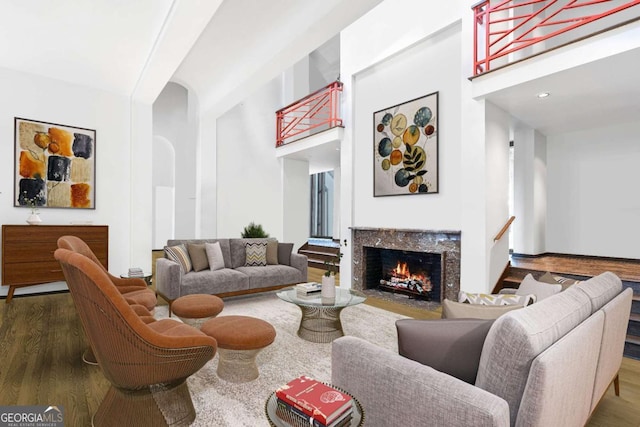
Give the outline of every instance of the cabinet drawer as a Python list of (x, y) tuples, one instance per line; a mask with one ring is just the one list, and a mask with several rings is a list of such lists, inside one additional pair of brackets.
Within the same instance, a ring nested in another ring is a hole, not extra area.
[[(42, 242), (27, 242), (23, 243), (15, 242), (6, 242), (3, 249), (3, 256), (4, 262), (9, 264), (18, 263), (32, 263), (44, 261), (54, 261), (54, 253), (57, 248), (57, 241)], [(96, 242), (87, 242), (92, 250), (98, 258), (105, 265), (107, 257), (108, 246), (106, 241)]]
[(58, 238), (64, 235), (73, 235), (78, 237), (88, 243), (91, 241), (103, 241), (107, 239), (108, 235), (108, 226), (49, 226), (45, 225), (33, 226), (17, 226), (5, 225), (3, 228), (3, 239), (5, 243), (14, 242), (19, 242), (21, 243), (51, 241), (56, 242)]
[(5, 264), (3, 272), (4, 280), (4, 285), (17, 285), (39, 283), (45, 283), (57, 281), (64, 281), (64, 276), (60, 264), (54, 260), (52, 261), (33, 263)]

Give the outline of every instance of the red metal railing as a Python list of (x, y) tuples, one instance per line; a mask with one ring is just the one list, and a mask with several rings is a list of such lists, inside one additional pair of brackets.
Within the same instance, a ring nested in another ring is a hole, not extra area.
[[(493, 61), (503, 58), (503, 63), (513, 62), (504, 56), (517, 52), (522, 53), (520, 59), (540, 52), (527, 52), (522, 50), (593, 22), (640, 4), (640, 0), (493, 0), (485, 0), (473, 6), (474, 14), (474, 76), (491, 70)], [(547, 50), (549, 46), (538, 45), (541, 50)], [(626, 21), (636, 20), (640, 18), (636, 16)], [(619, 23), (613, 23), (612, 27)]]
[(339, 81), (335, 81), (323, 88), (281, 109), (276, 112), (277, 119), (276, 130), (276, 145), (277, 147), (289, 142), (293, 142), (291, 138), (314, 129), (324, 126), (330, 128), (342, 125), (342, 120), (339, 116), (339, 93), (342, 92), (342, 83)]

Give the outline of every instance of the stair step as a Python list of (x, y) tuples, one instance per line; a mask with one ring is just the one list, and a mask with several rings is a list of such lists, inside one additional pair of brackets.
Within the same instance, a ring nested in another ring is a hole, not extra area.
[(311, 255), (330, 256), (335, 257), (336, 253), (321, 251), (312, 250), (306, 249), (299, 249), (298, 253), (307, 255)]
[(627, 334), (633, 336), (640, 336), (640, 314), (632, 313), (630, 316), (627, 330)]
[(626, 342), (629, 343), (639, 346), (640, 346), (640, 336), (630, 335), (626, 335)]
[(635, 336), (627, 335), (625, 344), (624, 349), (624, 357), (627, 357), (635, 359), (640, 360), (640, 337)]

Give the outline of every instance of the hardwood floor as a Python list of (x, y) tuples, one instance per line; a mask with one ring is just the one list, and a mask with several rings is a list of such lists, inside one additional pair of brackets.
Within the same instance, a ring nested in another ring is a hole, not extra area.
[[(0, 405), (63, 405), (65, 412), (66, 426), (91, 426), (91, 417), (109, 387), (99, 367), (82, 363), (81, 356), (86, 347), (84, 335), (70, 295), (66, 293), (53, 294), (14, 298), (10, 304), (0, 303)], [(616, 397), (611, 386), (587, 425), (591, 427), (640, 427), (640, 361), (624, 358), (620, 374), (621, 397)], [(385, 309), (418, 318), (439, 318), (441, 313), (416, 309), (400, 304), (369, 298), (367, 303)], [(321, 281), (322, 269), (309, 272), (309, 281)]]
[(512, 255), (510, 264), (514, 267), (543, 271), (549, 271), (554, 273), (593, 276), (600, 274), (606, 271), (610, 271), (618, 275), (621, 279), (636, 282), (640, 282), (640, 260), (632, 260), (583, 256), (570, 256), (554, 254), (537, 256), (524, 256)]

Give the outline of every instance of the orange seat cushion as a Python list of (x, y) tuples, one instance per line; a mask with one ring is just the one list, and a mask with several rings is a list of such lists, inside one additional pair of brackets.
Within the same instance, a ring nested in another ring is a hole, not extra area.
[(276, 335), (276, 331), (272, 325), (261, 319), (245, 316), (231, 315), (214, 318), (209, 320), (202, 325), (201, 330), (205, 334), (214, 338), (218, 343), (218, 347), (231, 350), (251, 350), (263, 348), (273, 343)]
[(171, 308), (172, 312), (178, 316), (193, 319), (197, 319), (216, 316), (224, 309), (224, 301), (217, 296), (205, 294), (194, 294), (183, 296), (178, 298), (172, 303)]

